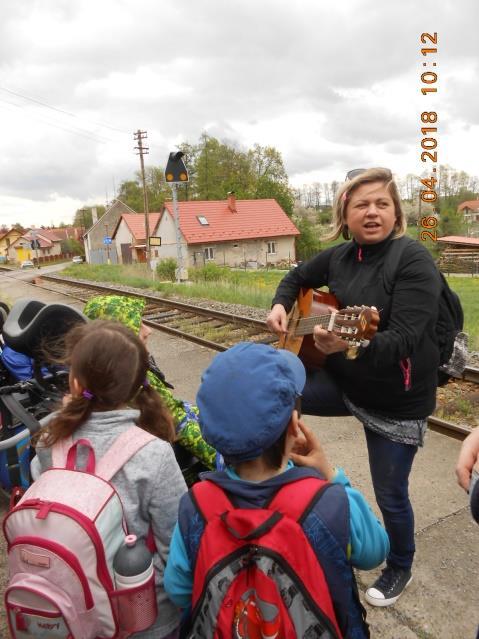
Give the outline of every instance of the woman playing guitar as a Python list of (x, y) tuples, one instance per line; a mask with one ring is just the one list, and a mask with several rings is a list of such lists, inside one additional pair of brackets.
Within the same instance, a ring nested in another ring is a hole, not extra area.
[(391, 543), (391, 549), (383, 575), (366, 591), (366, 601), (372, 605), (385, 606), (395, 603), (412, 578), (411, 569), (415, 550), (414, 537), (414, 517), (408, 493), (408, 478), (417, 449), (423, 444), (427, 416), (434, 410), (439, 356), (434, 329), (437, 316), (440, 291), (439, 274), (427, 250), (417, 242), (408, 243), (402, 252), (392, 289), (385, 283), (384, 270), (386, 256), (395, 242), (403, 242), (406, 225), (397, 187), (388, 168), (350, 170), (344, 184), (339, 188), (334, 205), (332, 238), (343, 236), (348, 242), (328, 249), (289, 272), (278, 287), (268, 319), (270, 329), (280, 335), (289, 335), (289, 312), (301, 291), (327, 286), (343, 306), (359, 307), (366, 305), (379, 311), (378, 332), (360, 343), (351, 355), (351, 344), (329, 326), (318, 325), (313, 328), (314, 347), (327, 359), (322, 370), (309, 364), (308, 379), (303, 395), (303, 413), (319, 415), (355, 415), (364, 426), (375, 493)]

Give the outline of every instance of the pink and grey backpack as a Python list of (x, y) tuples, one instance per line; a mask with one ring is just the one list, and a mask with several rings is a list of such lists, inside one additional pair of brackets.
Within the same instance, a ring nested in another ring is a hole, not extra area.
[[(12, 639), (30, 639), (44, 637), (50, 639), (119, 639), (146, 628), (155, 622), (157, 614), (154, 574), (148, 582), (136, 588), (114, 590), (113, 558), (128, 534), (121, 501), (110, 480), (135, 453), (156, 437), (135, 426), (120, 435), (101, 459), (97, 461), (89, 439), (63, 440), (52, 447), (52, 467), (39, 477), (5, 518), (4, 531), (8, 546), (9, 580), (5, 595), (6, 612)], [(77, 452), (80, 445), (89, 448), (85, 470), (77, 470)]]
[(206, 524), (200, 541), (195, 565), (191, 617), (188, 626), (183, 629), (182, 637), (193, 639), (204, 637), (210, 639), (340, 639), (342, 635), (338, 624), (325, 574), (301, 526), (301, 522), (312, 506), (332, 484), (318, 478), (304, 478), (282, 486), (267, 506), (262, 508), (235, 508), (224, 491), (217, 484), (207, 480), (193, 485), (192, 500)]

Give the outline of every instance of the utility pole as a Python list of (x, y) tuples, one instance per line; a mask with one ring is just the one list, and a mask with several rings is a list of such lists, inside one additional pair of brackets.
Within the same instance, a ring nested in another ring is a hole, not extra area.
[(147, 268), (151, 269), (150, 238), (148, 196), (147, 194), (143, 156), (149, 153), (149, 147), (143, 146), (143, 140), (147, 138), (147, 132), (138, 129), (136, 133), (134, 133), (134, 139), (138, 142), (138, 146), (134, 148), (136, 149), (140, 158), (141, 174), (142, 178), (144, 201), (145, 229), (146, 234), (145, 243), (145, 249)]

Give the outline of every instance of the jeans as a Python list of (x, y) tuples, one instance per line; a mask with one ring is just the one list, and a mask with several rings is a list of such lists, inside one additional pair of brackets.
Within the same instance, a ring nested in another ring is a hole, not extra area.
[(368, 450), (371, 475), (377, 503), (382, 513), (384, 524), (390, 540), (390, 552), (387, 559), (387, 564), (393, 567), (409, 570), (412, 565), (415, 551), (414, 528), (414, 515), (408, 492), (408, 480), (414, 458), (417, 451), (417, 446), (395, 442), (366, 428), (365, 432)]
[[(409, 498), (408, 487), (409, 476), (414, 458), (417, 451), (417, 446), (395, 442), (366, 428), (364, 428), (368, 450), (370, 471), (376, 500), (382, 514), (385, 528), (389, 536), (391, 548), (387, 560), (388, 565), (407, 570), (411, 568), (415, 551), (414, 530), (414, 515)], [(344, 416), (350, 414), (343, 401), (341, 390), (323, 369), (315, 372), (308, 371), (306, 384), (302, 399), (302, 413), (321, 416)]]

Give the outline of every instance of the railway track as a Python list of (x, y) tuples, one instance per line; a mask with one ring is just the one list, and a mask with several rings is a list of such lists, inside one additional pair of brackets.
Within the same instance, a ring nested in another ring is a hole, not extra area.
[[(275, 345), (277, 338), (269, 332), (264, 321), (218, 311), (155, 296), (123, 289), (116, 289), (110, 286), (73, 281), (53, 275), (42, 275), (35, 280), (36, 286), (61, 293), (78, 300), (85, 301), (98, 294), (124, 294), (145, 299), (147, 304), (144, 315), (145, 324), (153, 328), (218, 351), (223, 351), (239, 341), (246, 340)], [(432, 415), (428, 420), (431, 429), (455, 439), (462, 440), (471, 432), (471, 427), (453, 423)], [(462, 379), (479, 385), (479, 368), (467, 366)]]
[(37, 279), (37, 286), (56, 291), (83, 301), (100, 294), (121, 294), (144, 299), (147, 303), (143, 317), (144, 323), (153, 328), (218, 351), (223, 351), (240, 341), (246, 340), (269, 344), (277, 343), (277, 338), (270, 333), (264, 321), (184, 303), (177, 301), (122, 289), (114, 289), (110, 286), (95, 284), (74, 282), (55, 276), (47, 275)]

